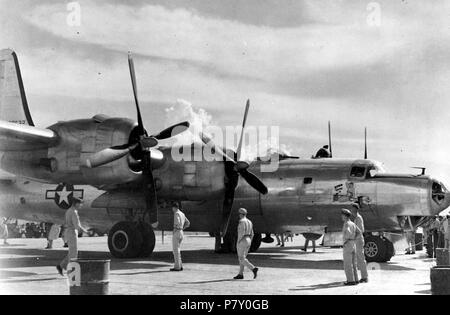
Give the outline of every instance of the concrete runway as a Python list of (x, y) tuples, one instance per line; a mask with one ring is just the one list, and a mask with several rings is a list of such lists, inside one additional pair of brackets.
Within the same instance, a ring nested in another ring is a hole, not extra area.
[[(158, 231), (156, 248), (151, 258), (146, 259), (121, 260), (112, 258), (110, 280), (110, 294), (226, 295), (257, 294), (280, 295), (295, 294), (300, 295), (315, 294), (324, 295), (333, 294), (356, 295), (374, 294), (378, 295), (393, 294), (430, 294), (430, 269), (434, 264), (434, 260), (426, 258), (425, 252), (419, 252), (413, 256), (405, 256), (399, 244), (400, 251), (389, 263), (371, 265), (370, 282), (353, 287), (341, 286), (345, 278), (342, 268), (341, 249), (334, 249), (318, 247), (317, 253), (305, 253), (299, 249), (303, 244), (303, 237), (295, 237), (293, 243), (287, 242), (285, 248), (279, 248), (271, 244), (263, 244), (257, 253), (249, 255), (250, 260), (261, 269), (257, 279), (253, 281), (251, 272), (246, 271), (246, 280), (231, 280), (238, 272), (237, 257), (231, 254), (215, 254), (212, 249), (214, 245), (214, 239), (206, 235), (189, 234), (185, 237), (183, 248), (184, 272), (169, 272), (172, 266), (171, 235), (166, 235), (164, 245)], [(62, 240), (55, 241), (54, 250), (44, 250), (46, 239), (14, 239), (9, 241), (11, 245), (0, 247), (0, 294), (38, 294), (48, 295), (69, 294), (67, 280), (56, 273), (55, 265), (65, 256), (66, 249), (62, 249)], [(107, 237), (81, 238), (79, 245), (81, 258), (111, 258), (107, 246)]]

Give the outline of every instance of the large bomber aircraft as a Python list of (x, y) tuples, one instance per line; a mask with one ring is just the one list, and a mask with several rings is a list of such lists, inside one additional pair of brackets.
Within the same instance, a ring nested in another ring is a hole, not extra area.
[[(366, 159), (295, 159), (280, 155), (278, 171), (271, 173), (261, 172), (261, 166), (271, 161), (256, 160), (250, 164), (239, 160), (243, 136), (236, 152), (215, 146), (209, 136), (203, 135), (202, 140), (222, 157), (220, 161), (173, 161), (171, 147), (158, 146), (158, 140), (166, 139), (188, 129), (189, 123), (181, 123), (149, 137), (140, 115), (133, 61), (129, 56), (130, 72), (138, 117), (137, 121), (100, 115), (87, 119), (59, 122), (45, 129), (35, 127), (29, 110), (16, 54), (11, 50), (2, 50), (0, 55), (0, 169), (5, 172), (0, 173), (0, 215), (32, 221), (63, 223), (65, 210), (71, 206), (73, 197), (83, 198), (86, 204), (80, 212), (82, 223), (92, 229), (108, 232), (108, 245), (112, 255), (119, 258), (147, 257), (152, 253), (155, 245), (154, 229), (172, 230), (171, 201), (181, 201), (182, 207), (191, 222), (190, 231), (209, 232), (223, 237), (222, 249), (235, 250), (237, 211), (239, 207), (247, 208), (256, 233), (251, 250), (257, 250), (263, 240), (262, 233), (299, 233), (331, 234), (341, 231), (340, 210), (356, 202), (360, 202), (366, 227), (366, 255), (369, 261), (386, 262), (394, 255), (393, 244), (383, 236), (385, 232), (399, 232), (413, 230), (450, 205), (450, 194), (442, 183), (426, 175), (387, 174), (379, 162)], [(195, 150), (199, 144), (177, 148), (181, 150)], [(248, 111), (247, 105), (244, 126)]]

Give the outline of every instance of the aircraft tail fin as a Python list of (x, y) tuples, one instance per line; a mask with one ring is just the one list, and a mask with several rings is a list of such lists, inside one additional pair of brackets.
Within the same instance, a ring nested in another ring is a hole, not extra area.
[(0, 120), (33, 126), (34, 124), (29, 109), (26, 97), (21, 74), (17, 56), (13, 50), (9, 49), (0, 50)]

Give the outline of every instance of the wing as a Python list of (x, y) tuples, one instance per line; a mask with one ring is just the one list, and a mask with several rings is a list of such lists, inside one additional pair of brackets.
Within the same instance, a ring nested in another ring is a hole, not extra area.
[(11, 151), (26, 151), (49, 148), (57, 144), (59, 138), (57, 134), (51, 130), (47, 129), (42, 129), (26, 125), (7, 122), (5, 121), (0, 121), (0, 151), (4, 152)]

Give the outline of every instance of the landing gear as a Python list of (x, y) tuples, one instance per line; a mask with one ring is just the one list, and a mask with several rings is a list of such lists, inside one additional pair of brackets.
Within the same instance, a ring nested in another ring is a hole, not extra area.
[(153, 252), (155, 245), (155, 235), (151, 226), (145, 223), (140, 223), (128, 221), (124, 221), (118, 223), (113, 226), (108, 235), (108, 246), (112, 255), (117, 258), (127, 258), (148, 257)]
[(378, 262), (378, 263), (390, 261), (395, 254), (395, 250), (392, 242), (385, 238), (380, 236), (376, 236), (370, 235), (365, 238), (365, 254), (367, 262)]
[(253, 238), (250, 249), (250, 252), (256, 252), (260, 247), (262, 240), (262, 235), (260, 233), (256, 233)]
[(155, 247), (156, 241), (156, 239), (155, 234), (153, 229), (149, 224), (142, 222), (139, 225), (139, 229), (142, 235), (143, 241), (141, 249), (139, 255), (139, 257), (144, 258), (149, 257), (153, 252)]
[(237, 233), (232, 233), (228, 232), (223, 238), (222, 250), (220, 251), (223, 253), (236, 253), (237, 251), (236, 247), (237, 239)]

